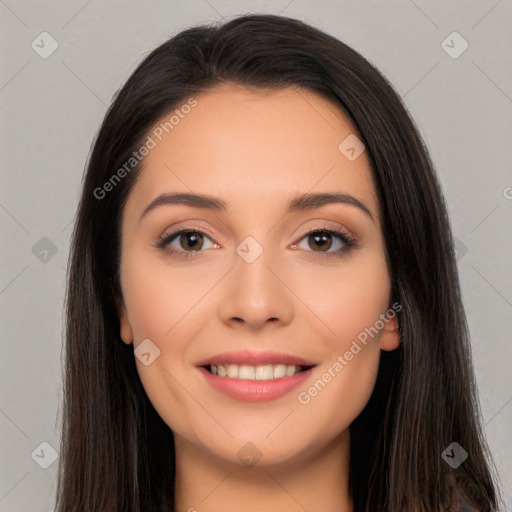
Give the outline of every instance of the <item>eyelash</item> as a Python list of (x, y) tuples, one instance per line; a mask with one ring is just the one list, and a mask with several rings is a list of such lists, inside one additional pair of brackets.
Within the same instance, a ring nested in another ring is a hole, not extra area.
[[(298, 242), (299, 243), (305, 238), (317, 233), (323, 233), (337, 237), (345, 244), (342, 248), (330, 253), (326, 253), (311, 251), (317, 256), (321, 258), (340, 258), (345, 256), (350, 250), (358, 247), (356, 240), (350, 236), (346, 232), (324, 228), (317, 228), (304, 234)], [(169, 249), (169, 244), (180, 235), (184, 233), (196, 233), (210, 238), (208, 235), (199, 229), (188, 228), (186, 229), (178, 230), (164, 236), (159, 237), (156, 247), (171, 254), (171, 256), (181, 258), (188, 259), (196, 257), (199, 253), (205, 251), (178, 251), (174, 249)]]

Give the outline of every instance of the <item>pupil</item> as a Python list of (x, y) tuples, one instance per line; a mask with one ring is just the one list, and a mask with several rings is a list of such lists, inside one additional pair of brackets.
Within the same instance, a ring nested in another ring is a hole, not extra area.
[[(321, 245), (322, 243), (322, 241), (319, 242), (320, 238), (321, 240), (322, 238), (325, 243), (325, 239), (330, 237), (330, 234), (326, 232), (322, 232), (322, 233), (311, 235), (311, 237), (315, 240), (315, 244), (317, 244)], [(330, 242), (326, 248), (324, 249), (329, 249), (331, 245), (332, 241), (331, 243), (329, 239), (328, 241)], [(310, 243), (310, 247), (312, 248), (311, 245)]]
[[(200, 244), (198, 244), (199, 240), (199, 238), (198, 234), (193, 233), (189, 232), (190, 233), (183, 233), (181, 236), (181, 242), (183, 247), (188, 249), (197, 250), (197, 249)], [(190, 240), (192, 240), (192, 243), (189, 243)]]

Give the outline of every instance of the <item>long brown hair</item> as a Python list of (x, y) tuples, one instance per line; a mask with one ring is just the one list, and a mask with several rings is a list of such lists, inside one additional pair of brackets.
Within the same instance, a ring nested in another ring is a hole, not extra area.
[[(149, 53), (115, 96), (96, 137), (87, 166), (71, 244), (66, 299), (66, 330), (62, 432), (57, 495), (57, 512), (143, 512), (174, 510), (175, 453), (172, 432), (159, 416), (146, 396), (137, 372), (132, 347), (120, 342), (116, 301), (120, 295), (119, 276), (120, 224), (124, 205), (142, 165), (126, 166), (155, 123), (189, 98), (225, 82), (267, 88), (298, 86), (315, 92), (341, 106), (352, 119), (367, 149), (378, 196), (394, 302), (403, 305), (398, 315), (401, 343), (397, 351), (382, 353), (377, 383), (369, 403), (351, 426), (350, 487), (356, 512), (439, 511), (448, 505), (456, 483), (483, 512), (498, 509), (498, 488), (489, 468), (495, 471), (481, 428), (481, 416), (472, 365), (469, 335), (462, 303), (452, 237), (447, 211), (433, 165), (418, 131), (401, 100), (384, 76), (357, 52), (335, 38), (303, 22), (275, 15), (246, 15), (219, 25), (206, 25), (184, 30)], [(441, 453), (455, 441), (469, 454), (464, 463), (454, 469), (444, 461)], [(125, 165), (121, 180), (111, 179)]]

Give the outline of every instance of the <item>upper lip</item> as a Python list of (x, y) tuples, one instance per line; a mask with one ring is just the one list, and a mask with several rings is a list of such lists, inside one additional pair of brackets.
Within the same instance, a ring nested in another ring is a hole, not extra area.
[(203, 366), (223, 364), (234, 364), (239, 365), (243, 364), (252, 365), (278, 364), (280, 363), (289, 365), (304, 366), (316, 366), (316, 363), (297, 356), (285, 353), (270, 351), (239, 350), (221, 353), (207, 358), (197, 364), (197, 366)]

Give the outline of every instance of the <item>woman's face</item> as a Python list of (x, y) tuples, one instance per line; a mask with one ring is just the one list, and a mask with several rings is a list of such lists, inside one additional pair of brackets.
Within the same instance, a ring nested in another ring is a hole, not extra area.
[[(134, 345), (138, 372), (149, 399), (177, 439), (224, 461), (274, 463), (310, 456), (336, 442), (368, 402), (376, 380), (380, 349), (391, 350), (399, 345), (394, 317), (377, 199), (371, 176), (370, 162), (351, 121), (340, 108), (312, 92), (292, 88), (260, 91), (226, 84), (195, 97), (196, 102), (185, 103), (165, 129), (156, 122), (142, 172), (127, 201), (122, 220), (120, 334), (125, 343)], [(158, 198), (172, 193), (204, 196), (226, 206), (217, 208), (206, 202), (194, 205)], [(339, 194), (340, 201), (295, 199), (305, 194)]]

